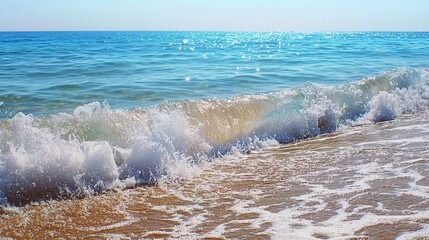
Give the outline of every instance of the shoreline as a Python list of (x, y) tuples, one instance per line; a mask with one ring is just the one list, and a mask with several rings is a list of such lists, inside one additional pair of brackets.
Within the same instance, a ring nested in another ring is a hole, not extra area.
[[(162, 182), (156, 187), (141, 187), (89, 197), (84, 199), (59, 201), (36, 204), (13, 210), (11, 215), (1, 215), (0, 235), (7, 237), (40, 237), (79, 236), (100, 237), (115, 236), (121, 238), (133, 237), (154, 238), (159, 237), (186, 238), (201, 237), (228, 238), (243, 237), (276, 238), (283, 236), (300, 238), (363, 237), (391, 238), (409, 236), (427, 236), (429, 224), (427, 205), (429, 182), (428, 167), (429, 151), (422, 151), (429, 140), (424, 126), (429, 126), (428, 112), (403, 116), (393, 121), (352, 127), (322, 136), (258, 151), (248, 155), (230, 156), (216, 161), (195, 177), (179, 182)], [(23, 217), (27, 219), (25, 223), (19, 223)]]

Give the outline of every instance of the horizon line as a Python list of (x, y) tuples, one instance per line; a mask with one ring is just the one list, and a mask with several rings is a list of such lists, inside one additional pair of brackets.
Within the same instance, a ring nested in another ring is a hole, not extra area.
[(308, 33), (325, 32), (323, 33), (330, 32), (423, 32), (429, 32), (429, 30), (176, 30), (178, 29), (172, 30), (161, 29), (159, 30), (152, 30), (148, 29), (144, 30), (128, 29), (121, 29), (103, 30), (99, 29), (95, 30), (1, 30), (0, 28), (0, 32), (59, 32), (258, 32), (262, 33), (277, 32), (291, 32)]

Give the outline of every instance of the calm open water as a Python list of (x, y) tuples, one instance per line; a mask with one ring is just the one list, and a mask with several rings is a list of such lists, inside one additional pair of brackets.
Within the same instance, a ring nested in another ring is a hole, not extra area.
[(107, 101), (112, 108), (123, 108), (144, 107), (175, 99), (223, 98), (241, 94), (274, 92), (311, 82), (336, 85), (371, 76), (400, 67), (429, 67), (429, 33), (360, 32), (318, 33), (199, 32), (2, 32), (0, 36), (0, 103), (0, 118), (12, 117), (19, 112), (37, 115), (49, 113), (68, 112), (81, 105), (95, 101)]

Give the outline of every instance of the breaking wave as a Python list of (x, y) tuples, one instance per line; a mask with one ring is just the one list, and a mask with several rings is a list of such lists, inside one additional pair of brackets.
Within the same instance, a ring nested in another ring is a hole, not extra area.
[(356, 124), (391, 120), (401, 115), (427, 109), (429, 96), (429, 68), (400, 68), (380, 75), (337, 86), (309, 83), (299, 87), (278, 92), (254, 95), (243, 95), (225, 99), (213, 99), (172, 101), (148, 108), (124, 109), (112, 109), (105, 103), (94, 102), (78, 107), (71, 113), (62, 113), (37, 117), (20, 113), (11, 118), (0, 121), (0, 204), (22, 205), (33, 201), (86, 196), (117, 188), (122, 189), (147, 184), (153, 184), (162, 179), (176, 180), (189, 177), (199, 172), (202, 165), (226, 154), (251, 151), (281, 143), (286, 143), (335, 131), (338, 127)]

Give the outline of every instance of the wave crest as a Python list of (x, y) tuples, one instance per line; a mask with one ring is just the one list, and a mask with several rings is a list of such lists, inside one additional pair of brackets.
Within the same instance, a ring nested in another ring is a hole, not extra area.
[(186, 178), (198, 173), (202, 164), (209, 162), (214, 158), (233, 152), (247, 152), (273, 145), (284, 143), (335, 131), (339, 127), (357, 123), (374, 122), (391, 120), (401, 115), (427, 109), (429, 96), (429, 69), (402, 68), (343, 85), (333, 86), (310, 83), (300, 87), (279, 92), (255, 95), (244, 95), (222, 100), (216, 99), (173, 101), (149, 108), (123, 109), (112, 109), (106, 104), (96, 102), (78, 107), (71, 114), (63, 113), (36, 118), (21, 113), (0, 122), (0, 196), (3, 204), (20, 205), (35, 201), (57, 198), (79, 197), (115, 188), (128, 188), (140, 184), (153, 184), (163, 178), (172, 179)]

